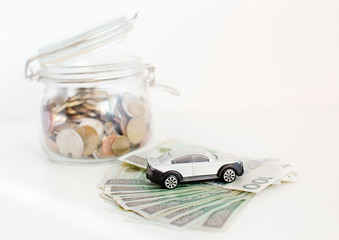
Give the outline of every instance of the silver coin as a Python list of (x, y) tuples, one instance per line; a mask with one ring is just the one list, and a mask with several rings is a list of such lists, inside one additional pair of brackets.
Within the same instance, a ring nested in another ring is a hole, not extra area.
[(116, 129), (116, 127), (114, 123), (109, 121), (110, 122), (105, 122), (104, 127), (105, 132), (108, 136), (111, 135), (119, 135)]
[(128, 95), (122, 99), (121, 103), (122, 109), (127, 116), (130, 117), (144, 117), (146, 114), (146, 110), (145, 103), (139, 98), (135, 96), (129, 95)]
[(78, 133), (71, 129), (65, 129), (61, 131), (60, 131), (56, 138), (56, 143), (58, 147), (59, 151), (60, 154), (66, 157), (79, 158), (81, 157), (84, 149), (84, 145), (83, 141), (81, 137)]
[(84, 126), (89, 126), (95, 129), (99, 137), (103, 135), (104, 130), (104, 126), (102, 122), (96, 119), (92, 118), (86, 118), (82, 119), (79, 126), (81, 127)]

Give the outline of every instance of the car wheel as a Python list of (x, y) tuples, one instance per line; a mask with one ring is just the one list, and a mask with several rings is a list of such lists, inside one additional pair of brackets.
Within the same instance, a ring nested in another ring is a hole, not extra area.
[(223, 179), (226, 183), (230, 183), (233, 182), (236, 178), (236, 173), (234, 169), (230, 168), (226, 169), (225, 169), (222, 174), (222, 181)]
[(168, 175), (164, 180), (164, 186), (168, 189), (172, 189), (176, 188), (179, 182), (177, 177), (174, 175)]

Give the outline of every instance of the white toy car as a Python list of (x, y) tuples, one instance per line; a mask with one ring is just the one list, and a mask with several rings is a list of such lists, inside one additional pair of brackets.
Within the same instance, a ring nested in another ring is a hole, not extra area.
[(220, 179), (227, 183), (233, 182), (237, 176), (241, 176), (244, 171), (242, 162), (227, 154), (215, 154), (199, 148), (185, 148), (171, 151), (157, 158), (149, 158), (147, 166), (146, 177), (152, 182), (164, 185), (167, 189), (174, 189), (181, 182), (189, 182), (194, 181)]

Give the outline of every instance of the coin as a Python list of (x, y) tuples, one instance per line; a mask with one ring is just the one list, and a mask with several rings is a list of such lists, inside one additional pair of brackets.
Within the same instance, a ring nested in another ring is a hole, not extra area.
[(67, 95), (60, 95), (53, 97), (48, 100), (47, 103), (47, 107), (50, 111), (54, 111), (59, 107), (63, 105), (65, 102), (66, 104), (67, 99), (68, 99)]
[(42, 124), (44, 133), (50, 133), (52, 131), (54, 123), (54, 120), (50, 112), (45, 110), (42, 113)]
[(89, 112), (87, 115), (88, 117), (95, 118), (97, 117), (97, 114), (93, 112)]
[(49, 99), (43, 109), (46, 113), (42, 113), (42, 122), (45, 134), (44, 137), (48, 137), (48, 140), (44, 140), (46, 147), (52, 151), (63, 156), (73, 158), (101, 159), (112, 158), (122, 155), (143, 145), (148, 141), (149, 137), (148, 121), (150, 117), (147, 102), (138, 96), (129, 93), (125, 93), (102, 90), (94, 88), (79, 88), (75, 89), (68, 89)]
[(145, 107), (139, 102), (135, 101), (132, 101), (128, 103), (128, 109), (131, 114), (136, 117), (143, 117), (145, 115), (146, 111)]
[(56, 142), (51, 139), (47, 137), (45, 137), (45, 143), (48, 149), (54, 153), (58, 154), (58, 147), (56, 143)]
[(132, 117), (143, 117), (146, 113), (146, 109), (144, 106), (144, 105), (140, 99), (132, 95), (127, 95), (126, 97), (125, 95), (121, 101), (121, 107), (123, 111), (127, 116)]
[(81, 99), (86, 100), (91, 98), (92, 96), (92, 94), (90, 93), (85, 93), (81, 98)]
[(56, 113), (58, 113), (62, 111), (67, 107), (68, 103), (69, 102), (66, 102), (60, 106), (58, 106), (54, 109), (56, 110), (52, 110)]
[(86, 118), (82, 119), (79, 126), (81, 127), (84, 126), (89, 126), (95, 129), (97, 133), (97, 134), (99, 137), (103, 135), (104, 130), (104, 126), (101, 121), (98, 120), (93, 118)]
[(92, 154), (95, 159), (104, 159), (109, 157), (111, 156), (108, 156), (104, 153), (103, 152), (101, 148), (99, 148), (94, 152), (92, 153), (94, 154)]
[(109, 135), (111, 136), (107, 136), (104, 140), (103, 138), (102, 145), (102, 149), (103, 153), (104, 153), (108, 156), (112, 156), (115, 154), (112, 151), (111, 144), (112, 146), (112, 143), (119, 137), (116, 135)]
[(62, 123), (65, 123), (67, 120), (67, 116), (65, 114), (61, 113), (57, 114), (59, 113), (57, 113), (53, 115), (53, 120), (54, 118), (53, 122), (54, 120), (54, 125), (58, 125)]
[(75, 101), (71, 101), (73, 102), (68, 101), (66, 106), (68, 107), (66, 108), (74, 107), (82, 104), (85, 102), (82, 100), (77, 100)]
[(93, 127), (89, 126), (82, 126), (75, 130), (80, 136), (84, 144), (84, 149), (81, 156), (86, 157), (90, 155), (98, 148), (99, 142), (99, 137), (96, 130)]
[(88, 109), (82, 106), (78, 106), (76, 109), (77, 112), (80, 113), (87, 113), (90, 111)]
[(86, 101), (84, 104), (83, 102), (83, 106), (88, 109), (88, 110), (93, 111), (97, 110), (97, 107), (95, 105), (87, 103)]
[(66, 157), (79, 158), (80, 158), (83, 152), (84, 148), (84, 143), (81, 137), (78, 133), (71, 129), (65, 129), (58, 133), (58, 134), (56, 138), (56, 143), (58, 147), (59, 151), (60, 154)]
[(126, 131), (127, 133), (128, 138), (132, 144), (137, 144), (141, 142), (145, 136), (145, 135), (147, 131), (147, 126), (145, 122), (140, 118), (132, 118), (128, 123)]
[(104, 127), (105, 133), (108, 135), (119, 135), (115, 129), (115, 124), (113, 122), (107, 121), (109, 122), (105, 122)]
[(69, 116), (70, 119), (76, 122), (78, 122), (85, 118), (86, 118), (86, 116), (79, 114), (75, 115), (73, 115)]
[(72, 108), (68, 108), (66, 111), (67, 114), (73, 115), (77, 114), (77, 111), (76, 110)]
[(92, 99), (107, 99), (108, 96), (106, 92), (104, 91), (94, 91), (92, 94)]
[(77, 94), (75, 95), (70, 98), (69, 97), (69, 101), (73, 101), (77, 100), (81, 98), (81, 94)]
[(123, 135), (127, 135), (127, 131), (128, 121), (127, 117), (123, 116), (125, 117), (122, 117), (120, 124), (121, 128), (121, 133), (122, 131)]
[(129, 152), (130, 150), (130, 142), (126, 136), (118, 136), (112, 144), (111, 147), (112, 152), (117, 155), (120, 156)]
[(69, 121), (66, 122), (61, 124), (60, 124), (56, 126), (54, 126), (53, 132), (55, 133), (59, 133), (61, 131), (65, 129), (74, 129), (77, 125), (76, 123)]

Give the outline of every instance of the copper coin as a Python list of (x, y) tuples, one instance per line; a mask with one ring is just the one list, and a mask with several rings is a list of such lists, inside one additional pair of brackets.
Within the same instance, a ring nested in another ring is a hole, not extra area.
[(82, 119), (86, 118), (86, 116), (79, 114), (75, 115), (73, 115), (69, 117), (70, 119), (76, 122), (80, 122)]
[(48, 149), (54, 153), (58, 154), (58, 147), (56, 143), (56, 142), (51, 139), (47, 137), (45, 137), (45, 143)]
[(66, 157), (79, 158), (80, 158), (82, 154), (84, 149), (84, 145), (83, 141), (81, 137), (78, 133), (71, 129), (64, 129), (57, 135), (56, 139), (56, 143), (58, 147), (60, 154)]
[(96, 130), (93, 127), (89, 126), (80, 126), (76, 131), (80, 136), (84, 144), (84, 149), (82, 155), (84, 157), (86, 157), (90, 155), (98, 148), (99, 142), (99, 137)]
[(129, 152), (130, 150), (130, 143), (129, 139), (125, 136), (118, 136), (112, 144), (111, 147), (112, 152), (116, 155), (120, 156)]
[(54, 126), (53, 127), (54, 123), (54, 120), (51, 113), (49, 111), (43, 110), (41, 117), (42, 115), (42, 124), (44, 133), (50, 133), (52, 130)]
[(119, 137), (116, 135), (110, 135), (103, 139), (102, 144), (102, 152), (106, 154), (108, 156), (112, 156), (115, 154), (112, 151), (111, 144), (112, 146), (113, 142)]
[(147, 131), (147, 126), (145, 122), (145, 121), (140, 118), (132, 118), (128, 123), (126, 131), (129, 139), (132, 144), (137, 144), (141, 142), (144, 138)]

